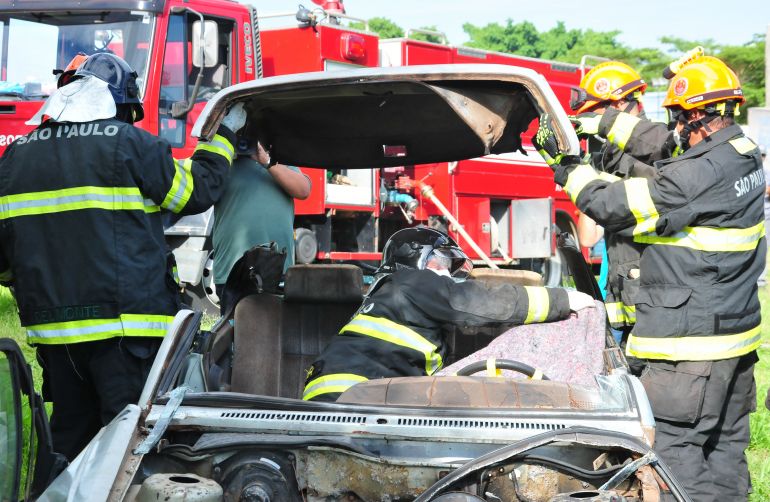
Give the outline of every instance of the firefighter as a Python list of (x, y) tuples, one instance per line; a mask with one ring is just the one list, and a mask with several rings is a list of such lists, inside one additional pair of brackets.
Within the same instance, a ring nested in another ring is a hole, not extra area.
[(749, 440), (749, 414), (755, 407), (754, 365), (757, 360), (756, 350), (760, 345), (760, 307), (756, 283), (764, 265), (766, 250), (763, 214), (764, 175), (758, 147), (745, 136), (733, 119), (744, 99), (737, 75), (717, 58), (702, 56), (686, 64), (672, 80), (663, 103), (676, 123), (683, 154), (655, 163), (660, 174), (652, 179), (604, 180), (592, 166), (564, 157), (555, 170), (555, 178), (579, 208), (609, 230), (633, 237), (635, 242), (646, 244), (640, 260), (641, 281), (636, 303), (637, 322), (627, 343), (626, 354), (646, 360), (641, 378), (657, 421), (655, 449), (683, 483), (693, 501), (746, 500), (749, 483), (745, 451)]
[(137, 402), (155, 353), (180, 306), (178, 290), (169, 264), (161, 219), (161, 209), (179, 213), (200, 213), (219, 198), (233, 155), (234, 133), (245, 123), (245, 113), (241, 107), (230, 110), (212, 141), (200, 141), (191, 159), (175, 161), (167, 142), (132, 125), (144, 117), (135, 74), (125, 61), (109, 52), (92, 55), (76, 70), (73, 80), (53, 92), (33, 121), (41, 124), (32, 132), (16, 140), (0, 159), (0, 282), (14, 286), (21, 321), (43, 367), (43, 390), (46, 401), (54, 402), (51, 422), (54, 449), (72, 460), (96, 432), (128, 404)]
[(431, 375), (442, 367), (446, 351), (442, 327), (449, 325), (462, 326), (482, 326), (549, 322), (567, 318), (571, 311), (594, 306), (593, 300), (586, 294), (557, 288), (505, 286), (491, 290), (474, 280), (463, 282), (472, 269), (472, 263), (452, 239), (442, 232), (426, 227), (400, 229), (386, 242), (378, 279), (371, 288), (358, 311), (308, 369), (303, 400), (333, 401), (349, 387), (369, 379), (394, 377)]
[[(646, 119), (640, 98), (648, 86), (635, 70), (622, 62), (611, 61), (599, 64), (588, 72), (581, 80), (580, 87), (572, 89), (570, 107), (579, 114), (573, 118), (578, 136), (598, 137), (602, 147), (591, 155), (591, 162), (595, 169), (625, 179), (633, 176), (650, 177), (654, 175), (653, 161), (670, 156), (673, 142), (666, 126)], [(617, 340), (624, 344), (636, 320), (634, 298), (639, 282), (639, 261), (642, 245), (634, 242), (631, 238), (607, 231), (604, 235), (609, 266), (607, 277), (605, 304), (610, 323)]]

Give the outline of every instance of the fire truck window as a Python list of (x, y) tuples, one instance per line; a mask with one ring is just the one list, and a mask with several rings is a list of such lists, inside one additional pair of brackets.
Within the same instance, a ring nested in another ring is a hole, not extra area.
[(196, 80), (201, 69), (192, 65), (192, 25), (199, 17), (191, 15), (172, 15), (169, 19), (160, 89), (159, 109), (160, 125), (160, 136), (170, 142), (173, 147), (183, 147), (186, 140), (186, 125), (193, 122), (203, 104), (214, 96), (218, 91), (232, 83), (231, 70), (234, 22), (230, 20), (215, 19), (218, 25), (219, 37), (217, 66), (203, 68), (202, 78), (195, 100), (196, 105), (186, 118), (175, 118), (171, 116), (172, 105), (176, 102), (188, 102), (193, 96)]

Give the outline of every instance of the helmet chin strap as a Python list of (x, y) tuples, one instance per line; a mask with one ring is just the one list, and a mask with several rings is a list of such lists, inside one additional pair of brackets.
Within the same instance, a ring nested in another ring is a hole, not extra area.
[[(690, 148), (690, 138), (691, 134), (701, 128), (705, 129), (706, 132), (711, 133), (714, 131), (707, 125), (712, 121), (716, 119), (719, 115), (706, 115), (705, 117), (691, 122), (685, 122), (682, 130), (680, 133), (682, 151), (685, 151)], [(707, 136), (705, 140), (710, 140)]]

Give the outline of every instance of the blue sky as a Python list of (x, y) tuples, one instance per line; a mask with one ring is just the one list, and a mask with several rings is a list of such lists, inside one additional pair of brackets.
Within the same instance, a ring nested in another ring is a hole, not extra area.
[[(567, 28), (595, 29), (600, 31), (621, 30), (620, 40), (632, 47), (659, 47), (659, 38), (668, 35), (694, 40), (709, 38), (724, 44), (740, 44), (748, 42), (755, 33), (765, 34), (770, 23), (770, 0), (734, 0), (728, 3), (723, 0), (691, 0), (687, 2), (672, 0), (648, 0), (636, 2), (601, 0), (484, 0), (466, 1), (444, 0), (344, 0), (347, 13), (352, 16), (367, 18), (379, 16), (389, 18), (404, 29), (430, 25), (435, 25), (446, 34), (453, 45), (459, 45), (468, 40), (461, 26), (466, 22), (481, 26), (495, 22), (504, 23), (509, 17), (515, 22), (530, 21), (540, 30), (548, 30), (560, 20), (566, 23)], [(260, 13), (297, 10), (297, 0), (272, 0), (260, 2), (257, 6)], [(301, 1), (307, 8), (315, 5), (310, 0)], [(287, 25), (290, 19), (284, 18), (282, 24)]]

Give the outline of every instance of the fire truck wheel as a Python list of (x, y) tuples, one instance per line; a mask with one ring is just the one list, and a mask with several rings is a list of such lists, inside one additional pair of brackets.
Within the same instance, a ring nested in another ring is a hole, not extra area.
[(314, 262), (316, 258), (318, 249), (318, 243), (315, 235), (312, 230), (300, 227), (300, 228), (295, 229), (295, 261), (299, 264), (308, 264)]

